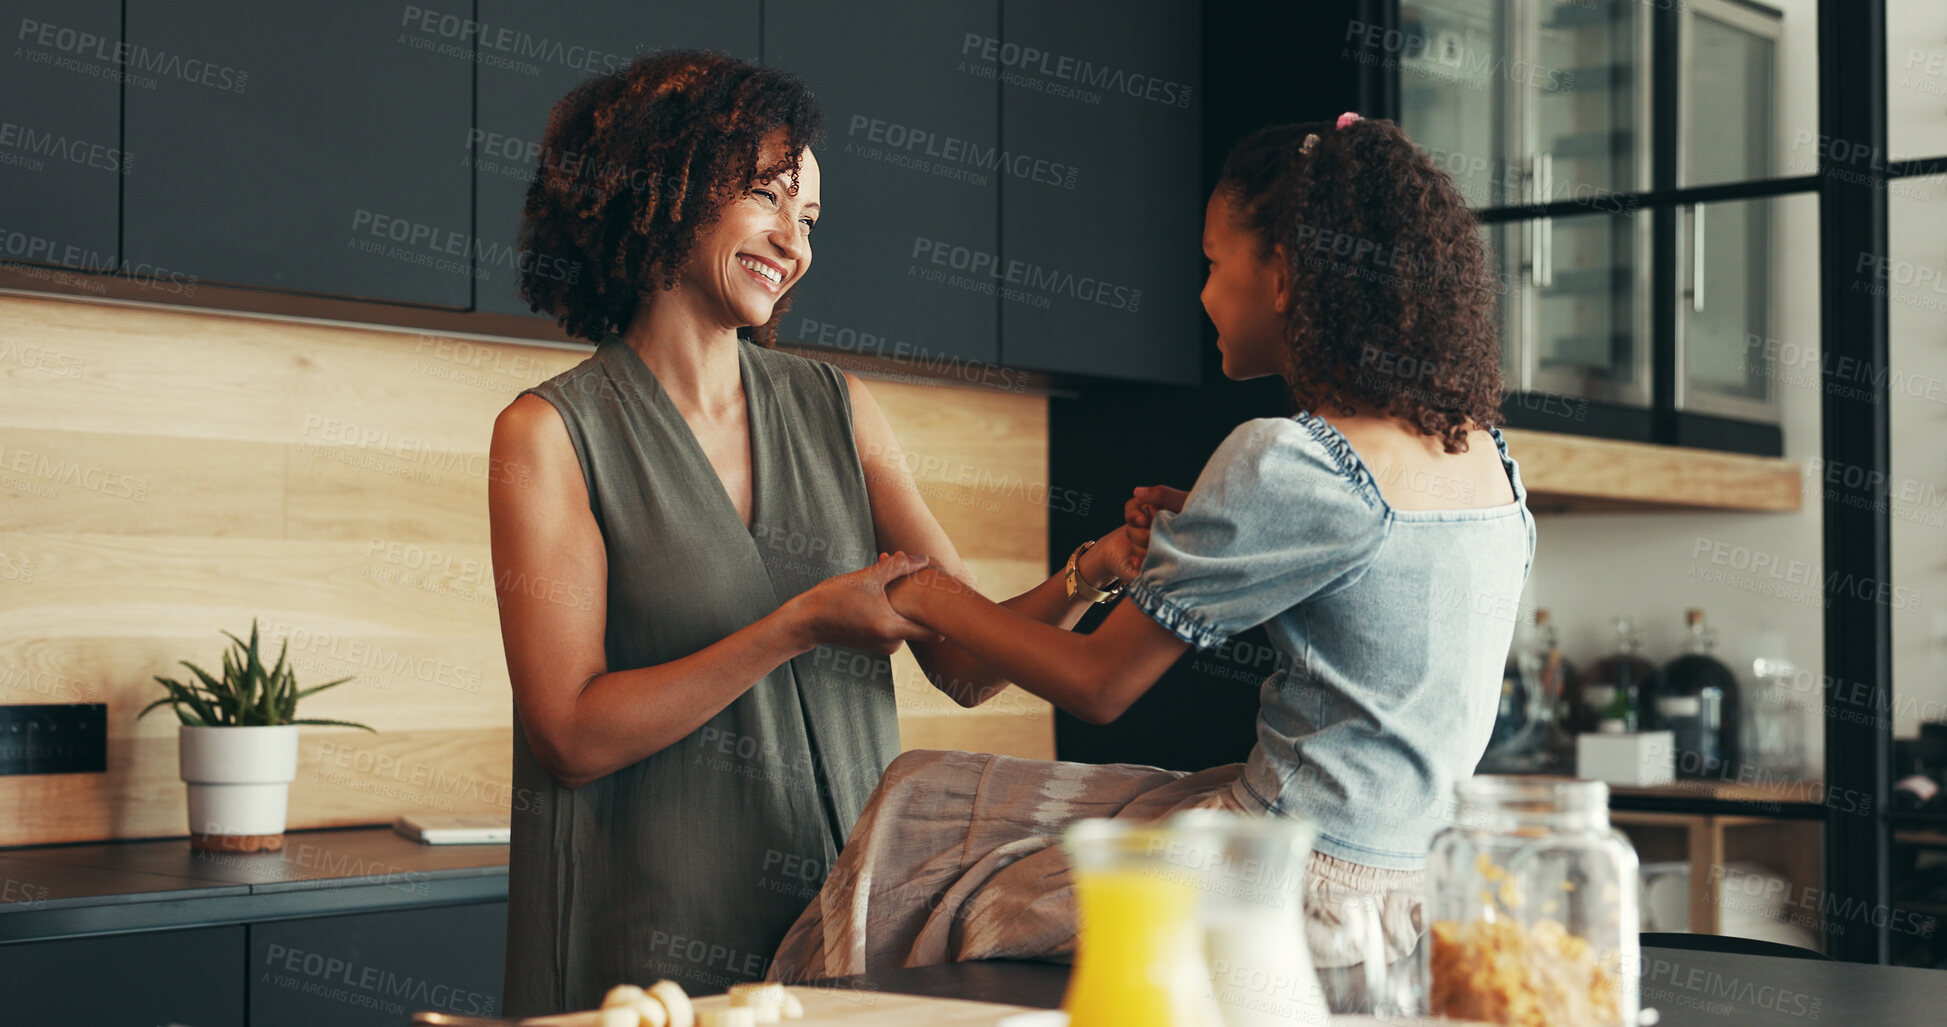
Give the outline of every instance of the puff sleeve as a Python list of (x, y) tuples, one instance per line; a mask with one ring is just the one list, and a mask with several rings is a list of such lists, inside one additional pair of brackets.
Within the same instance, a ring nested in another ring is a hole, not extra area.
[(1357, 581), (1385, 541), (1389, 519), (1377, 490), (1340, 435), (1301, 417), (1253, 420), (1240, 425), (1222, 443), (1201, 472), (1181, 512), (1160, 511), (1154, 519), (1149, 550), (1141, 573), (1128, 589), (1129, 598), (1167, 630), (1200, 649), (1212, 647), (1311, 598), (1330, 594)]

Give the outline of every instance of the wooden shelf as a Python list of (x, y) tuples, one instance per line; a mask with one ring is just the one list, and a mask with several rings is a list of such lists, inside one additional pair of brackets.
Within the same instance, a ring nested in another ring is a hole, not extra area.
[(1647, 786), (1610, 785), (1610, 795), (1615, 796), (1670, 798), (1691, 798), (1716, 802), (1736, 802), (1758, 804), (1797, 803), (1819, 803), (1824, 801), (1824, 784), (1819, 781), (1771, 781), (1750, 783), (1700, 779), (1678, 781), (1669, 785)]
[(1529, 493), (1529, 507), (1537, 513), (1695, 511), (1707, 510), (1789, 512), (1802, 508), (1804, 468), (1791, 460), (1509, 428), (1503, 432)]
[(1777, 872), (1791, 887), (1788, 898), (1798, 899), (1822, 887), (1822, 824), (1752, 816), (1731, 816), (1613, 811), (1610, 822), (1629, 836), (1642, 861), (1683, 860), (1689, 865), (1689, 932), (1718, 935), (1724, 927), (1722, 920), (1723, 869), (1733, 862), (1755, 862)]
[(1947, 832), (1935, 830), (1895, 830), (1893, 838), (1895, 844), (1904, 844), (1930, 846), (1947, 846)]

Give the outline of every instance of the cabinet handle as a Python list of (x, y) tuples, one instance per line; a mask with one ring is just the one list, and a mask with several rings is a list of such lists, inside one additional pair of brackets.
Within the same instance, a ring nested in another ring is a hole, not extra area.
[[(1552, 218), (1542, 218), (1537, 220), (1536, 239), (1536, 284), (1540, 287), (1553, 287), (1553, 243)], [(1538, 201), (1543, 204), (1552, 202), (1552, 153), (1542, 151), (1537, 158), (1537, 169)]]
[(1704, 204), (1699, 203), (1693, 206), (1692, 224), (1693, 234), (1692, 261), (1692, 304), (1693, 312), (1700, 313), (1705, 310), (1705, 287), (1706, 221)]

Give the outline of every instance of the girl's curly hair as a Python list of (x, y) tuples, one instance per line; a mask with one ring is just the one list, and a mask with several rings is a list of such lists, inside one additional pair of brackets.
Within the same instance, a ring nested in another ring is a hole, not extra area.
[[(532, 310), (554, 314), (570, 335), (597, 341), (607, 332), (624, 329), (645, 295), (673, 288), (700, 231), (717, 220), (724, 206), (757, 183), (791, 173), (793, 193), (803, 153), (822, 132), (822, 116), (806, 84), (788, 73), (709, 51), (679, 50), (647, 54), (623, 68), (580, 84), (552, 108), (536, 175), (527, 194), (520, 242), (525, 255), (544, 255), (523, 261), (520, 286)], [(748, 333), (760, 345), (775, 345), (777, 324), (789, 307), (788, 295), (776, 303), (771, 320)], [(785, 159), (771, 167), (757, 167), (762, 142), (782, 128)]]
[(1228, 157), (1218, 182), (1238, 226), (1257, 239), (1260, 257), (1273, 258), (1281, 247), (1291, 283), (1291, 305), (1286, 315), (1287, 385), (1300, 409), (1364, 405), (1440, 439), (1446, 452), (1464, 452), (1469, 429), (1498, 422), (1502, 383), (1494, 310), (1498, 279), (1490, 270), (1475, 218), (1450, 180), (1389, 120), (1359, 120), (1339, 129), (1331, 122), (1266, 127), (1245, 138)]

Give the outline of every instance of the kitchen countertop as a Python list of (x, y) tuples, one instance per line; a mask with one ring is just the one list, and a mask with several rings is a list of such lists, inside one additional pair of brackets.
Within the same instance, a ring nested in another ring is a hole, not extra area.
[(187, 839), (66, 845), (0, 850), (0, 943), (463, 903), (501, 901), (506, 897), (507, 845), (426, 845), (403, 838), (385, 827), (291, 832), (280, 853), (192, 853)]
[[(1642, 951), (1642, 1005), (1658, 1009), (1661, 1027), (1726, 1024), (1777, 1025), (1829, 1022), (1876, 1025), (1937, 1023), (1947, 1000), (1947, 974), (1941, 971), (1645, 946)], [(986, 961), (887, 971), (815, 982), (819, 986), (996, 1002), (1051, 1008), (1059, 1007), (1071, 968), (1065, 965), (1014, 961)]]

